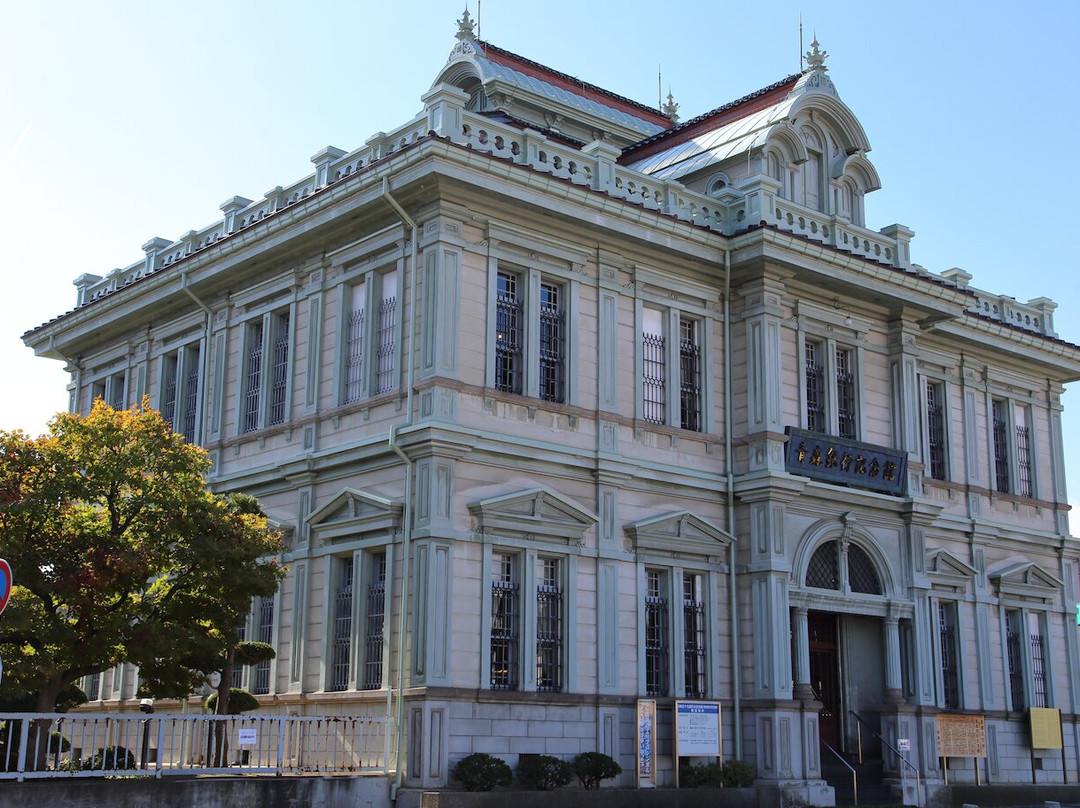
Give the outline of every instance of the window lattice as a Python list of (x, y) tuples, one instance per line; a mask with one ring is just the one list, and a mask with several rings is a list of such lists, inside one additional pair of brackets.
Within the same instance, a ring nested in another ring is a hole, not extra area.
[(943, 385), (939, 382), (927, 382), (926, 389), (926, 406), (929, 474), (933, 479), (946, 480), (945, 453), (946, 449), (945, 442), (944, 410), (943, 403)]
[(1017, 485), (1017, 494), (1024, 497), (1029, 497), (1033, 495), (1031, 471), (1029, 429), (1026, 425), (1017, 425), (1016, 430)]
[(668, 659), (667, 600), (663, 595), (663, 579), (661, 571), (648, 570), (646, 574), (646, 590), (644, 619), (645, 625), (645, 660), (646, 694), (652, 696), (667, 696)]
[(666, 419), (665, 396), (666, 377), (665, 370), (665, 341), (662, 334), (643, 333), (642, 338), (643, 349), (642, 362), (642, 391), (643, 419), (649, 423), (664, 424)]
[(705, 617), (702, 590), (703, 581), (701, 575), (685, 575), (683, 581), (684, 661), (684, 675), (685, 693), (688, 698), (702, 699), (706, 694), (705, 636)]
[[(274, 596), (260, 598), (258, 610), (257, 641), (270, 645), (273, 645)], [(254, 683), (250, 691), (254, 694), (268, 694), (270, 689), (270, 660), (265, 660), (254, 666)]]
[(503, 391), (518, 394), (523, 393), (523, 304), (518, 295), (518, 279), (516, 275), (502, 272), (497, 274), (495, 369), (495, 388)]
[(562, 403), (565, 398), (565, 315), (562, 309), (560, 286), (548, 283), (542, 283), (540, 289), (541, 304), (539, 314), (540, 335), (539, 358), (539, 397), (544, 400)]
[(941, 646), (941, 664), (943, 699), (943, 706), (948, 709), (959, 709), (960, 705), (959, 677), (957, 647), (957, 630), (956, 603), (939, 603), (939, 626)]
[(363, 689), (377, 689), (383, 686), (383, 675), (384, 626), (385, 608), (386, 557), (385, 551), (374, 557), (373, 573), (367, 591), (364, 669)]
[(1017, 610), (1007, 610), (1006, 615), (1006, 653), (1008, 665), (1010, 694), (1012, 710), (1022, 710), (1026, 708), (1021, 644), (1021, 613)]
[(376, 394), (386, 392), (394, 388), (395, 341), (394, 336), (396, 317), (396, 297), (386, 297), (380, 302), (379, 317), (379, 324), (377, 336), (377, 353)]
[(853, 592), (878, 595), (882, 594), (882, 588), (876, 568), (872, 560), (865, 550), (857, 545), (850, 544), (847, 551), (847, 567), (849, 588)]
[(680, 424), (683, 429), (701, 431), (701, 384), (700, 349), (697, 333), (697, 321), (682, 319), (679, 324), (680, 334)]
[(261, 389), (263, 346), (263, 326), (261, 322), (257, 322), (250, 325), (248, 333), (249, 344), (247, 354), (242, 423), (242, 431), (246, 432), (258, 429)]
[(353, 584), (354, 572), (353, 558), (337, 559), (339, 567), (339, 583), (335, 594), (332, 633), (331, 681), (327, 689), (331, 691), (343, 691), (348, 688), (350, 672), (350, 662), (352, 647)]
[(363, 380), (363, 341), (365, 317), (365, 310), (362, 306), (350, 312), (348, 322), (347, 352), (346, 367), (346, 403), (360, 400), (364, 395)]
[(1044, 639), (1041, 633), (1033, 633), (1030, 638), (1031, 644), (1032, 679), (1032, 707), (1041, 708), (1048, 707), (1046, 674), (1044, 653), (1045, 647)]
[(163, 418), (175, 429), (174, 422), (176, 406), (177, 386), (177, 355), (171, 355), (165, 358), (163, 370), (163, 383), (160, 411)]
[(196, 434), (198, 403), (199, 363), (200, 354), (198, 350), (192, 350), (187, 353), (188, 366), (183, 395), (183, 409), (181, 423), (181, 433), (188, 442), (194, 442)]
[(537, 666), (537, 690), (543, 692), (561, 692), (563, 667), (562, 648), (563, 615), (562, 604), (562, 590), (560, 578), (560, 562), (556, 559), (541, 559), (541, 582), (537, 588), (536, 648)]
[(814, 432), (822, 433), (826, 432), (826, 418), (824, 384), (824, 368), (821, 355), (822, 345), (816, 342), (806, 341), (805, 346), (804, 366), (805, 374), (806, 396), (806, 415), (807, 429)]
[(501, 554), (493, 556), (492, 568), (491, 601), (490, 683), (493, 690), (516, 690), (518, 686), (519, 614), (519, 594), (515, 571), (515, 560), (513, 556)]
[(839, 590), (838, 542), (830, 541), (820, 546), (811, 557), (808, 567), (806, 578), (806, 585), (812, 587), (833, 590)]
[(997, 491), (1003, 493), (1009, 493), (1010, 489), (1009, 461), (1007, 435), (1007, 416), (1005, 400), (995, 399), (992, 402), (992, 422), (995, 475), (995, 486)]
[(854, 440), (856, 436), (856, 408), (854, 363), (853, 350), (838, 348), (836, 352), (836, 380), (838, 431), (839, 437)]
[(289, 338), (289, 314), (283, 314), (276, 320), (276, 332), (274, 337), (271, 372), (271, 381), (268, 420), (269, 425), (282, 424), (286, 419), (286, 398), (288, 383)]

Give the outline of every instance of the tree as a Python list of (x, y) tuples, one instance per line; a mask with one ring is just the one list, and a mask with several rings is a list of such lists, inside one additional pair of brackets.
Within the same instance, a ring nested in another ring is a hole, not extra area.
[(36, 711), (51, 712), (64, 688), (81, 678), (129, 661), (140, 667), (140, 683), (149, 695), (182, 697), (204, 683), (238, 641), (236, 628), (247, 614), (252, 597), (273, 595), (282, 573), (274, 558), (282, 547), (251, 497), (214, 495), (203, 479), (211, 464), (205, 450), (186, 442), (144, 399), (143, 406), (118, 412), (99, 400), (88, 416), (61, 414), (52, 419), (47, 435), (32, 439), (19, 432), (0, 432), (0, 551), (12, 566), (15, 586), (0, 625), (0, 646), (4, 647), (4, 672), (0, 695), (8, 700), (34, 693)]

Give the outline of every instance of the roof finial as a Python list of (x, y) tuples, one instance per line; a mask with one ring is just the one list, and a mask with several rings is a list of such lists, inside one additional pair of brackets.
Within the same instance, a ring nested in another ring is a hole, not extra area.
[(475, 40), (474, 24), (470, 16), (467, 5), (462, 16), (457, 22), (458, 26), (458, 30), (456, 36), (457, 40), (463, 40), (467, 39), (471, 40)]
[(819, 50), (819, 44), (816, 38), (816, 31), (811, 46), (811, 50), (806, 53), (807, 71), (818, 71), (825, 72), (828, 68), (824, 65), (824, 61), (827, 56), (827, 52)]
[(667, 103), (663, 105), (661, 112), (670, 119), (673, 125), (677, 124), (679, 117), (677, 113), (680, 104), (674, 102), (673, 96), (669, 87), (669, 92), (667, 98)]

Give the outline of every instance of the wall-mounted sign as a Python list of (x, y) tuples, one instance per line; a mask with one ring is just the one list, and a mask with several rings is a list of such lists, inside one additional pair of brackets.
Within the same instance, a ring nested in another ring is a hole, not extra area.
[(1032, 744), (1032, 749), (1062, 749), (1063, 745), (1062, 738), (1060, 710), (1053, 708), (1030, 708), (1029, 712)]
[(788, 427), (785, 468), (790, 473), (825, 481), (897, 495), (903, 494), (906, 487), (906, 453), (890, 448), (826, 435)]
[(936, 716), (938, 757), (983, 758), (987, 756), (985, 725), (984, 716), (940, 713)]
[(675, 701), (675, 721), (676, 755), (680, 757), (722, 757), (721, 724), (720, 702)]

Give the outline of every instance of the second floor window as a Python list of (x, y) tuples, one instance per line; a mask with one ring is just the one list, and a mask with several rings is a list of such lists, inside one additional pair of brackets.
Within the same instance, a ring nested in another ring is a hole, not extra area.
[[(704, 430), (702, 403), (703, 399), (703, 383), (701, 334), (702, 322), (678, 312), (644, 308), (642, 312), (641, 345), (641, 418), (649, 423), (664, 424), (694, 431)], [(667, 405), (677, 397), (679, 406), (677, 412)], [(669, 330), (675, 333), (675, 339), (668, 339)]]
[(398, 274), (396, 270), (383, 271), (368, 271), (361, 280), (343, 288), (341, 351), (342, 379), (339, 394), (343, 403), (349, 403), (396, 389), (398, 382)]
[(246, 328), (240, 420), (240, 432), (248, 432), (263, 427), (284, 423), (289, 417), (288, 401), (290, 386), (290, 313), (286, 310), (263, 317), (248, 324)]
[(494, 364), (492, 382), (495, 389), (514, 394), (534, 396), (546, 401), (564, 403), (567, 399), (568, 336), (566, 327), (567, 307), (567, 286), (534, 273), (518, 272), (500, 269), (495, 275)]
[(928, 473), (931, 478), (944, 481), (947, 477), (946, 466), (946, 447), (944, 392), (944, 384), (939, 381), (928, 380), (926, 384), (925, 416), (926, 460)]
[(495, 354), (495, 387), (500, 391), (521, 394), (524, 389), (523, 356), (524, 332), (523, 305), (518, 289), (520, 280), (518, 275), (500, 271), (497, 276)]
[(824, 434), (833, 434), (842, 439), (858, 440), (858, 381), (856, 369), (856, 353), (853, 348), (835, 345), (831, 340), (805, 339), (803, 350), (804, 412), (806, 429)]
[(196, 345), (179, 349), (163, 357), (160, 385), (160, 413), (171, 424), (174, 431), (183, 435), (188, 442), (196, 442), (199, 405), (200, 348)]
[(992, 421), (991, 425), (995, 475), (994, 486), (995, 490), (1001, 493), (1009, 493), (1011, 489), (1010, 482), (1010, 458), (1008, 436), (1008, 409), (1006, 400), (994, 398), (991, 404), (991, 413)]

